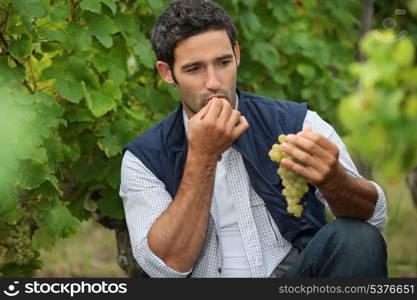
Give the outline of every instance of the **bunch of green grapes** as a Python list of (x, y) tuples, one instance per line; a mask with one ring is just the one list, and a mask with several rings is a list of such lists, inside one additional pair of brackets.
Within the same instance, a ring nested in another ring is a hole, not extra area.
[[(287, 201), (287, 211), (297, 217), (301, 217), (303, 206), (299, 204), (302, 197), (308, 190), (308, 184), (307, 179), (290, 170), (286, 168), (280, 164), (277, 173), (282, 179), (282, 183), (284, 187), (283, 192), (282, 192), (285, 197)], [(293, 158), (283, 151), (281, 144), (286, 142), (286, 135), (279, 135), (278, 140), (279, 144), (274, 144), (272, 148), (268, 154), (272, 161), (280, 163), (282, 159), (287, 158), (293, 161)]]
[(20, 222), (14, 226), (9, 232), (9, 236), (6, 238), (6, 242), (9, 249), (9, 253), (13, 255), (15, 263), (19, 265), (24, 265), (30, 262), (35, 256), (35, 254), (32, 248), (31, 232), (30, 225), (27, 223)]

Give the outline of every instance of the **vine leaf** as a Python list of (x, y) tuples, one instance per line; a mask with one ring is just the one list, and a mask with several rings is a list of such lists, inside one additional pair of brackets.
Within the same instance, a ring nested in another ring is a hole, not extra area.
[(98, 208), (102, 214), (108, 216), (112, 217), (116, 219), (123, 219), (124, 215), (124, 213), (123, 204), (121, 200), (118, 196), (118, 192), (115, 190), (108, 188), (101, 190), (100, 193), (102, 197), (98, 202)]
[(8, 62), (6, 57), (0, 57), (0, 82), (9, 83), (15, 82), (18, 81), (23, 81), (25, 74), (24, 68), (20, 66), (17, 66), (13, 68), (9, 67)]
[(110, 48), (113, 44), (113, 40), (112, 35), (118, 32), (119, 29), (111, 18), (105, 15), (100, 15), (92, 13), (86, 13), (85, 19), (88, 27), (92, 33), (105, 48)]
[(43, 250), (50, 251), (54, 247), (56, 239), (49, 232), (46, 228), (38, 228), (34, 233), (32, 237), (33, 247), (38, 250), (45, 249)]
[(22, 34), (20, 38), (21, 39), (12, 39), (10, 43), (9, 50), (10, 54), (15, 58), (20, 61), (29, 56), (32, 52), (32, 42), (31, 37), (27, 34)]
[(39, 221), (40, 225), (46, 229), (50, 235), (54, 237), (67, 238), (73, 235), (79, 231), (81, 225), (79, 220), (73, 216), (68, 209), (60, 204), (47, 210), (43, 210), (39, 216)]
[(44, 1), (38, 0), (11, 0), (12, 5), (13, 5), (17, 12), (29, 17), (34, 17), (41, 18), (47, 15), (47, 10), (45, 6)]

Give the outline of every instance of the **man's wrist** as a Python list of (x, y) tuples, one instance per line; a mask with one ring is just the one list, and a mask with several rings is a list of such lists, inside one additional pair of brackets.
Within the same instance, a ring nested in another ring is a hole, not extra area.
[(348, 183), (349, 177), (348, 173), (347, 172), (341, 164), (339, 163), (336, 171), (334, 175), (326, 182), (322, 184), (317, 186), (317, 187), (323, 195), (327, 198), (336, 196), (344, 191)]
[(203, 167), (215, 167), (221, 155), (220, 156), (214, 153), (205, 153), (202, 151), (196, 151), (192, 149), (189, 149), (187, 156), (187, 161), (197, 164)]

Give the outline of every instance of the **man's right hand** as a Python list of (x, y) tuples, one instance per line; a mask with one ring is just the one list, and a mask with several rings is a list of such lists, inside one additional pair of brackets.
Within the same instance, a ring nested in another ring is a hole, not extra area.
[(216, 161), (220, 158), (222, 153), (250, 127), (245, 117), (241, 115), (239, 111), (233, 109), (228, 101), (223, 98), (214, 98), (189, 120), (189, 134), (188, 139), (190, 152), (196, 153), (201, 157)]

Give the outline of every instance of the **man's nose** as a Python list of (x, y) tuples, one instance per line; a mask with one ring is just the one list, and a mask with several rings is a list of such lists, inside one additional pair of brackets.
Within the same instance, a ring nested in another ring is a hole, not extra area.
[(219, 80), (215, 70), (213, 69), (215, 68), (208, 68), (207, 72), (206, 83), (206, 88), (209, 90), (215, 91), (219, 89), (220, 89), (220, 80)]

